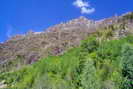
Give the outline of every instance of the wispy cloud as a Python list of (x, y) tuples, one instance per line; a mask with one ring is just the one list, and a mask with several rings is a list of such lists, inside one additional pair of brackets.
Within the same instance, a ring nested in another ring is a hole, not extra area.
[(82, 14), (90, 14), (94, 12), (95, 12), (95, 8), (91, 7), (90, 3), (86, 1), (80, 0), (75, 0), (73, 3), (73, 5), (79, 8), (80, 8)]
[(6, 35), (9, 39), (12, 35), (13, 28), (12, 25), (7, 25), (6, 29), (7, 31)]
[(6, 27), (6, 35), (9, 39), (10, 38), (16, 34), (17, 30), (16, 28), (11, 25), (8, 24)]

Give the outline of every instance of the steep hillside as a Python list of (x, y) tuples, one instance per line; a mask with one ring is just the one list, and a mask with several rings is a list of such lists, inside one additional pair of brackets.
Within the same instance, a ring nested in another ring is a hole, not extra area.
[[(97, 21), (89, 20), (84, 17), (81, 17), (62, 24), (56, 25), (47, 29), (46, 31), (39, 33), (30, 31), (30, 32), (24, 35), (18, 35), (12, 38), (4, 43), (0, 44), (0, 88), (15, 89), (132, 89), (133, 83), (132, 85), (133, 79), (132, 81), (133, 76), (132, 69), (133, 68), (132, 59), (133, 51), (132, 53), (133, 35), (132, 37), (133, 29), (133, 13), (128, 13), (121, 16), (116, 16), (109, 18)], [(32, 65), (26, 65), (30, 63)]]
[(50, 56), (46, 58), (43, 58), (39, 61), (31, 65), (27, 66), (24, 67), (19, 70), (12, 72), (1, 73), (0, 76), (1, 85), (0, 86), (4, 88), (5, 89), (133, 89), (132, 79), (133, 75), (132, 68), (133, 70), (133, 56), (133, 36), (128, 36), (118, 40), (109, 40), (111, 41), (105, 40), (100, 41), (96, 38), (99, 37), (97, 34), (95, 34), (83, 41), (82, 42), (82, 43), (79, 47), (73, 48), (62, 55), (58, 56)]
[(4, 70), (1, 68), (0, 71), (8, 70), (9, 70), (7, 66), (14, 66), (18, 68), (22, 66), (20, 65), (27, 64), (31, 64), (43, 57), (43, 58), (51, 55), (56, 56), (62, 54), (69, 49), (73, 47), (77, 47), (80, 43), (80, 41), (84, 39), (89, 36), (89, 35), (98, 31), (100, 32), (105, 31), (111, 35), (115, 38), (123, 37), (124, 36), (129, 33), (132, 33), (133, 24), (132, 17), (132, 13), (128, 13), (121, 16), (116, 16), (109, 18), (97, 21), (89, 20), (87, 18), (83, 17), (79, 17), (78, 19), (74, 19), (65, 23), (62, 23), (49, 28), (45, 31), (40, 33), (34, 32), (31, 31), (24, 35), (18, 35), (13, 37), (9, 40), (6, 42), (2, 44), (0, 44), (0, 67), (4, 67), (3, 66), (5, 67)]
[[(44, 32), (39, 33), (33, 32), (31, 31), (24, 35), (18, 35), (12, 38), (6, 42), (0, 45), (0, 63), (5, 65), (12, 65), (11, 61), (14, 60), (18, 62), (19, 60), (21, 64), (30, 64), (38, 60), (43, 57), (47, 57), (49, 55), (58, 55), (62, 54), (68, 49), (72, 47), (77, 46), (79, 45), (80, 41), (87, 37), (89, 33), (95, 32), (95, 27), (93, 26), (94, 24), (90, 22), (90, 21), (83, 17), (80, 17), (80, 18), (72, 20), (72, 21), (62, 24), (57, 25), (49, 28)], [(15, 63), (14, 65), (16, 65)], [(18, 64), (17, 66), (19, 66)]]

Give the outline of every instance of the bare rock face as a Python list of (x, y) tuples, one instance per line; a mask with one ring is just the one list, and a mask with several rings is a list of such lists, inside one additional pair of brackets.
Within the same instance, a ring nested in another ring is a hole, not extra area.
[(95, 23), (95, 21), (89, 20), (87, 18), (80, 16), (82, 17), (77, 18), (79, 19), (74, 19), (65, 23), (62, 23), (58, 25), (56, 25), (52, 27), (48, 28), (47, 32), (48, 30), (48, 32), (60, 30), (68, 30), (79, 29), (79, 28), (83, 30), (88, 30), (89, 28), (89, 31), (91, 27), (94, 27)]
[(72, 47), (77, 46), (79, 45), (81, 40), (82, 40), (90, 34), (90, 33), (95, 32), (95, 22), (91, 20), (89, 20), (84, 17), (79, 17), (81, 18), (71, 20), (71, 21), (57, 25), (54, 26), (47, 29), (45, 32), (35, 33), (31, 31), (24, 35), (17, 35), (13, 37), (9, 40), (6, 42), (2, 44), (0, 44), (0, 51), (1, 49), (0, 56), (0, 60), (18, 60), (23, 63), (26, 64), (30, 64), (38, 60), (43, 57), (47, 57), (49, 55), (54, 55), (54, 56), (62, 54), (66, 50)]
[[(52, 55), (57, 56), (55, 55), (60, 55), (70, 48), (73, 47), (77, 46), (79, 45), (81, 40), (85, 39), (89, 35), (97, 31), (97, 29), (105, 27), (112, 24), (118, 24), (122, 22), (117, 20), (122, 19), (121, 17), (114, 17), (102, 20), (96, 21), (86, 19), (88, 18), (82, 17), (78, 17), (80, 18), (74, 19), (65, 23), (62, 23), (49, 28), (46, 31), (37, 33), (33, 32), (30, 32), (24, 35), (18, 35), (12, 38), (6, 42), (1, 44), (0, 45), (0, 66), (12, 64), (12, 63), (9, 62), (14, 60), (18, 62), (19, 60), (20, 64), (29, 64), (33, 63), (43, 57), (48, 57), (46, 56)], [(131, 28), (133, 27), (133, 26), (127, 26)], [(18, 66), (16, 63), (15, 66)]]

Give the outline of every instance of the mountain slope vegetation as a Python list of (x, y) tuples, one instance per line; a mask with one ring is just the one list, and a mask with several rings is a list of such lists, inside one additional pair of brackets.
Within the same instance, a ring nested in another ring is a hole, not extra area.
[(27, 66), (26, 66), (21, 69), (14, 72), (10, 72), (1, 74), (0, 76), (0, 80), (5, 82), (3, 83), (7, 85), (7, 89), (132, 89), (132, 85), (133, 79), (132, 81), (133, 73), (132, 71), (133, 67), (132, 57), (133, 55), (133, 36), (129, 36), (118, 40), (113, 40), (107, 41), (107, 40), (100, 42), (96, 39), (95, 35), (94, 35), (83, 41), (80, 47), (74, 48), (73, 48), (67, 52), (60, 56), (50, 56), (44, 59), (42, 59), (34, 64)]
[[(7, 63), (6, 67), (3, 65), (1, 65), (0, 80), (0, 88), (3, 89), (133, 89), (133, 49), (132, 18), (132, 13), (128, 14), (118, 18), (119, 20), (116, 24), (114, 21), (111, 25), (110, 23), (105, 25), (103, 21), (96, 27), (94, 32), (90, 34), (86, 33), (86, 35), (83, 37), (83, 34), (77, 37), (77, 38), (84, 37), (78, 41), (78, 44), (73, 43), (67, 50), (65, 49), (61, 54), (59, 51), (59, 55), (54, 55), (40, 56), (38, 61), (31, 63), (24, 63), (20, 61), (23, 61), (18, 58), (23, 59), (22, 56), (17, 55), (18, 59), (16, 61), (16, 59)], [(78, 32), (73, 32), (79, 34), (81, 30), (74, 30), (76, 29), (70, 31), (76, 31)], [(13, 42), (16, 40), (10, 40), (9, 43), (13, 41)], [(77, 27), (77, 23), (76, 21), (76, 25)], [(84, 32), (88, 31), (84, 29), (86, 31)], [(27, 51), (30, 52), (30, 50)], [(39, 51), (34, 51), (37, 52)]]

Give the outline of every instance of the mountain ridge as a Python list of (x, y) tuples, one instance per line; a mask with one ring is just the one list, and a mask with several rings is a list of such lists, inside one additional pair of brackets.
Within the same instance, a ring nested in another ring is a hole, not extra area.
[(53, 26), (49, 28), (45, 31), (40, 33), (38, 33), (31, 31), (24, 35), (17, 35), (13, 37), (4, 43), (0, 44), (0, 63), (2, 63), (7, 60), (8, 62), (0, 66), (7, 65), (8, 65), (14, 60), (20, 61), (23, 64), (29, 64), (33, 63), (43, 57), (46, 57), (50, 55), (55, 56), (63, 54), (65, 51), (73, 47), (76, 47), (80, 45), (81, 40), (83, 40), (91, 34), (96, 33), (94, 32), (102, 31), (102, 29), (106, 31), (111, 31), (105, 29), (114, 29), (115, 33), (110, 33), (116, 38), (122, 37), (126, 35), (127, 33), (131, 33), (133, 32), (131, 29), (133, 28), (132, 26), (133, 22), (128, 20), (132, 20), (132, 14), (131, 12), (129, 13), (121, 16), (117, 16), (109, 18), (102, 20), (97, 21), (89, 20), (88, 19), (84, 17), (80, 17), (76, 19), (71, 20), (65, 23), (60, 24)]
[(133, 39), (133, 13), (129, 13), (118, 17), (113, 17), (98, 21), (99, 22), (88, 20), (84, 17), (72, 20), (63, 24), (60, 24), (49, 28), (47, 32), (37, 33), (30, 31), (24, 35), (18, 35), (14, 37), (6, 42), (0, 45), (0, 89), (132, 89), (133, 83), (132, 85), (133, 79)]

